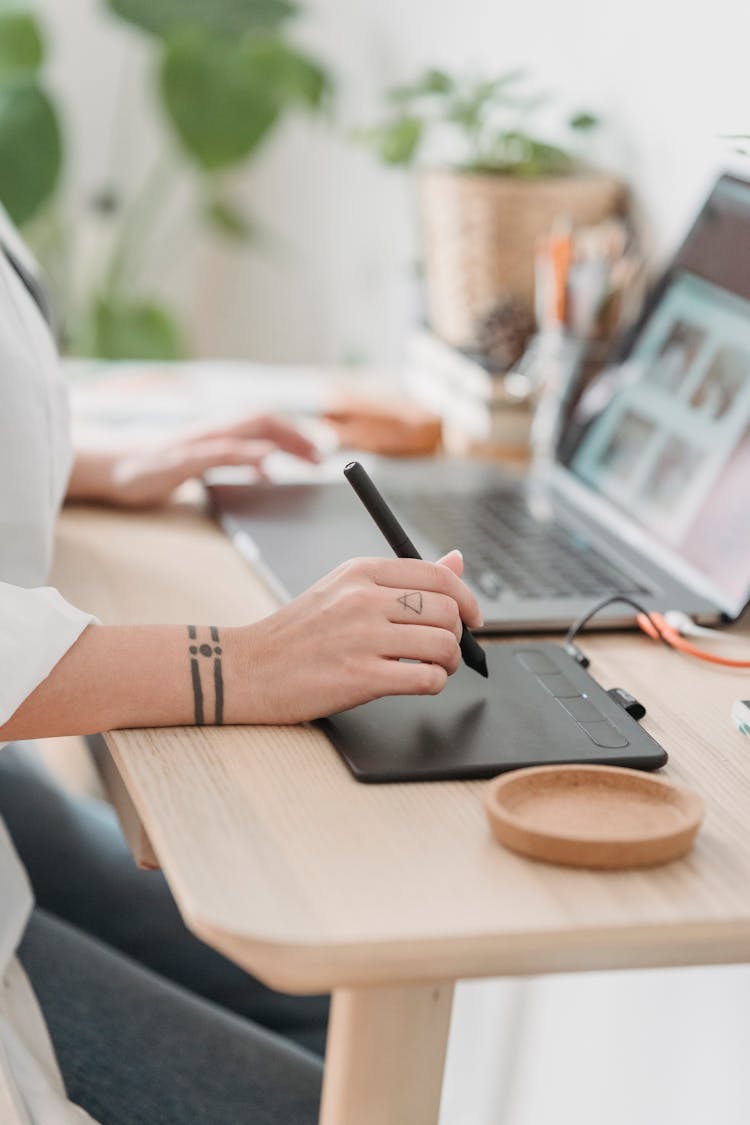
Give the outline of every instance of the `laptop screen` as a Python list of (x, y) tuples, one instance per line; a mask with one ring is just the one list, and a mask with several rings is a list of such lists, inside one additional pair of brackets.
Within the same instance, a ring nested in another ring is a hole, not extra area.
[(678, 255), (654, 293), (624, 353), (583, 392), (574, 409), (567, 436), (573, 438), (562, 455), (565, 464), (585, 485), (602, 495), (708, 579), (727, 604), (740, 608), (750, 597), (750, 522), (747, 499), (750, 482), (750, 183), (726, 175), (719, 180)]

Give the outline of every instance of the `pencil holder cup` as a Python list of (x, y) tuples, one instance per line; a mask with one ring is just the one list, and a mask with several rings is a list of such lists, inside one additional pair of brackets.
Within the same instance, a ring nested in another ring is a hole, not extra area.
[(556, 218), (566, 214), (575, 225), (590, 226), (625, 211), (627, 192), (622, 182), (597, 172), (527, 179), (496, 173), (468, 173), (442, 167), (425, 171), (420, 183), (429, 320), (437, 335), (454, 347), (475, 349), (477, 325), (502, 294), (509, 293), (532, 302), (534, 290), (534, 249), (537, 238), (548, 231)]

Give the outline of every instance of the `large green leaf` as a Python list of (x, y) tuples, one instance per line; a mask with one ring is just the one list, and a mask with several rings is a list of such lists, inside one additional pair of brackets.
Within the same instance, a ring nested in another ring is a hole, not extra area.
[(30, 77), (22, 77), (0, 86), (0, 198), (16, 224), (20, 225), (30, 220), (55, 191), (62, 166), (62, 144), (59, 124), (54, 107), (43, 89)]
[(327, 88), (324, 72), (313, 62), (274, 38), (247, 39), (235, 42), (193, 31), (177, 37), (168, 44), (164, 59), (161, 79), (164, 99), (170, 119), (189, 155), (205, 170), (215, 170), (232, 166), (247, 158), (261, 143), (287, 108), (294, 104), (319, 105)]
[(183, 358), (184, 354), (181, 332), (170, 310), (154, 302), (131, 302), (113, 298), (102, 298), (97, 301), (92, 313), (92, 320), (86, 333), (87, 341), (84, 350), (89, 354), (98, 358), (114, 360), (129, 359), (172, 361)]
[(108, 6), (115, 14), (147, 31), (165, 37), (186, 29), (203, 29), (230, 36), (237, 36), (249, 31), (275, 28), (296, 12), (298, 6), (290, 0), (107, 0)]
[(230, 166), (244, 159), (257, 147), (274, 125), (279, 115), (278, 101), (262, 76), (256, 72), (247, 46), (189, 34), (181, 36), (169, 45), (164, 60), (162, 74), (162, 89), (167, 110), (180, 138), (188, 152), (203, 168), (212, 170)]
[(0, 4), (0, 82), (4, 82), (10, 77), (25, 72), (35, 72), (40, 68), (44, 57), (44, 46), (42, 36), (37, 22), (31, 13), (11, 9), (6, 12)]
[(316, 61), (290, 47), (279, 39), (259, 40), (250, 45), (254, 68), (259, 70), (265, 75), (265, 79), (273, 89), (281, 108), (296, 103), (314, 110), (319, 109), (331, 90), (330, 81), (325, 71)]

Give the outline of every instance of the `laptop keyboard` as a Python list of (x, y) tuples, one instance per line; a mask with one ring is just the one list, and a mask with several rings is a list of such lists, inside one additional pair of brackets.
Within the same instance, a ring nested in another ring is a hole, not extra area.
[(464, 554), (466, 577), (489, 598), (495, 600), (509, 594), (527, 598), (551, 598), (575, 595), (594, 598), (616, 593), (641, 594), (647, 592), (633, 578), (594, 548), (585, 536), (574, 532), (555, 521), (540, 521), (531, 515), (522, 496), (508, 491), (492, 491), (471, 495), (400, 494), (391, 490), (389, 495), (398, 511), (441, 550), (446, 552), (458, 545)]

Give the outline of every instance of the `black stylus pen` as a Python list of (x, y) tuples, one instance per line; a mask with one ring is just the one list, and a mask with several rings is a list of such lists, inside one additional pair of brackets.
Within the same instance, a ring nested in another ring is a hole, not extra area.
[[(361, 464), (355, 461), (348, 464), (344, 470), (344, 474), (368, 512), (397, 556), (401, 558), (421, 559), (421, 556), (368, 474)], [(486, 654), (469, 629), (464, 624), (460, 644), (463, 659), (467, 666), (486, 678), (488, 677)]]

